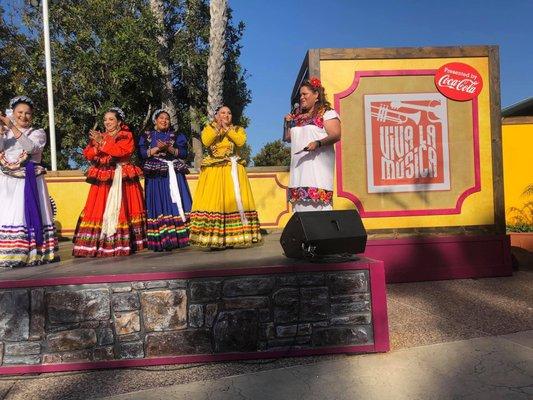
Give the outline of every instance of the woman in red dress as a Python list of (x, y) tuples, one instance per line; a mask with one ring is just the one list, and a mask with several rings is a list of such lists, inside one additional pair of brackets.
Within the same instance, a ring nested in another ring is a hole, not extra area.
[(87, 201), (79, 219), (74, 237), (73, 255), (77, 257), (103, 257), (127, 255), (146, 247), (144, 200), (139, 180), (142, 173), (141, 169), (130, 162), (135, 146), (132, 132), (124, 123), (125, 116), (120, 108), (110, 108), (104, 116), (105, 133), (91, 130), (89, 134), (90, 140), (83, 152), (87, 160), (92, 162), (87, 174), (87, 180), (91, 185)]

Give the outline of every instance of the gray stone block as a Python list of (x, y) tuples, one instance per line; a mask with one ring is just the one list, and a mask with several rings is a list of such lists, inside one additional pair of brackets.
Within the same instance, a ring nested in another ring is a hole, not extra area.
[(287, 307), (274, 307), (274, 323), (283, 323), (298, 322), (298, 304), (294, 304)]
[(271, 313), (269, 308), (259, 309), (259, 319), (261, 323), (267, 322), (271, 320)]
[(112, 305), (113, 311), (129, 311), (136, 310), (140, 309), (140, 302), (138, 292), (128, 292), (126, 293), (121, 293), (113, 294), (112, 299)]
[(297, 335), (298, 327), (297, 325), (280, 325), (276, 326), (276, 336), (279, 338), (295, 337)]
[(9, 356), (5, 355), (3, 361), (4, 365), (31, 365), (40, 364), (41, 362), (41, 356), (39, 355), (16, 356)]
[(4, 340), (18, 341), (23, 340), (28, 340), (29, 336), (29, 330), (30, 322), (29, 313), (30, 301), (28, 292), (24, 289), (11, 290), (0, 291), (0, 338)]
[(355, 313), (366, 312), (370, 312), (370, 302), (362, 301), (363, 302), (349, 303), (345, 303), (335, 304), (331, 305), (331, 311), (333, 315), (339, 315)]
[(357, 294), (349, 295), (332, 296), (330, 297), (332, 305), (333, 304), (340, 303), (350, 303), (362, 301), (370, 301), (370, 293), (355, 293)]
[(224, 308), (229, 309), (254, 309), (267, 308), (269, 304), (269, 300), (268, 297), (262, 296), (247, 296), (243, 297), (227, 298), (223, 299), (224, 304)]
[(313, 346), (331, 346), (346, 345), (365, 344), (370, 342), (370, 338), (368, 332), (367, 326), (348, 326), (346, 327), (330, 327), (314, 330), (312, 336), (312, 342)]
[(12, 343), (6, 342), (4, 350), (6, 356), (14, 356), (33, 355), (40, 354), (41, 350), (41, 346), (40, 342), (16, 342)]
[(118, 341), (121, 342), (128, 342), (139, 341), (143, 339), (143, 335), (141, 333), (137, 332), (134, 333), (123, 335), (118, 336)]
[(168, 281), (168, 285), (169, 289), (176, 289), (180, 288), (181, 289), (185, 289), (187, 286), (187, 282), (185, 279), (182, 279), (178, 280), (170, 280)]
[(298, 281), (295, 275), (288, 275), (286, 276), (277, 276), (276, 279), (276, 286), (298, 286)]
[(200, 304), (193, 304), (189, 306), (189, 326), (192, 327), (199, 328), (203, 326), (204, 324), (204, 306)]
[(283, 288), (274, 292), (272, 296), (274, 304), (277, 306), (285, 307), (286, 306), (291, 306), (299, 302), (299, 290), (295, 288)]
[(90, 350), (77, 350), (79, 351), (74, 351), (63, 353), (61, 354), (61, 358), (62, 362), (66, 363), (73, 362), (85, 362), (92, 361), (93, 359), (93, 352)]
[(327, 273), (326, 280), (332, 296), (353, 294), (359, 292), (368, 292), (368, 271), (360, 271), (356, 272), (345, 272)]
[(114, 343), (114, 336), (113, 331), (110, 327), (106, 326), (102, 327), (101, 327), (96, 330), (97, 338), (97, 342), (99, 346), (103, 346), (110, 345)]
[(94, 349), (93, 355), (94, 361), (98, 361), (111, 360), (115, 358), (114, 349), (112, 346), (105, 346), (107, 347), (103, 347)]
[(325, 277), (324, 278), (324, 273), (300, 273), (298, 274), (297, 275), (297, 280), (299, 285), (302, 286), (323, 286)]
[(30, 319), (29, 336), (30, 340), (38, 340), (42, 339), (45, 335), (45, 323), (46, 321), (45, 304), (44, 298), (45, 290), (41, 288), (42, 289), (32, 289), (30, 293), (30, 310), (31, 308)]
[(48, 316), (49, 320), (52, 324), (57, 323), (68, 323), (93, 320), (108, 320), (110, 317), (110, 294), (108, 289), (89, 289), (85, 290), (60, 290), (47, 293), (46, 297)]
[(119, 343), (118, 348), (118, 357), (121, 359), (135, 359), (144, 357), (144, 348), (143, 344), (140, 340), (139, 342), (133, 342)]
[(275, 277), (247, 277), (243, 278), (229, 279), (223, 282), (223, 296), (228, 297), (249, 296), (270, 294), (274, 287), (275, 281)]
[(306, 335), (310, 335), (312, 331), (312, 328), (310, 323), (300, 323), (302, 324), (298, 324), (298, 330), (297, 334), (300, 336)]
[(146, 287), (145, 282), (132, 282), (132, 289), (138, 290), (142, 290), (146, 289)]
[(64, 331), (47, 335), (46, 341), (46, 348), (52, 352), (58, 352), (78, 350), (94, 347), (96, 345), (97, 341), (95, 330), (91, 329), (76, 329), (74, 330)]
[(328, 289), (325, 287), (305, 287), (300, 289), (301, 296), (300, 309), (300, 321), (317, 321), (329, 318), (330, 313), (330, 309)]
[(146, 289), (167, 288), (165, 287), (168, 287), (168, 282), (166, 281), (149, 281), (145, 283)]
[(145, 331), (157, 331), (185, 329), (187, 325), (187, 300), (186, 291), (181, 288), (176, 290), (172, 290), (150, 291), (141, 293), (141, 303)]
[(112, 292), (115, 293), (119, 293), (130, 292), (132, 291), (132, 287), (131, 283), (116, 283), (118, 284), (113, 284), (111, 287)]
[(369, 325), (371, 322), (371, 313), (355, 313), (353, 314), (348, 314), (348, 315), (332, 317), (331, 322), (332, 325), (352, 325), (356, 324)]
[(221, 296), (222, 284), (220, 280), (199, 280), (197, 281), (192, 281), (190, 284), (190, 290), (191, 302), (196, 302), (201, 303), (218, 301)]
[(235, 310), (233, 311), (226, 311), (220, 312), (213, 326), (214, 348), (214, 352), (256, 351), (258, 346), (259, 332), (259, 319), (257, 310)]
[(210, 328), (211, 327), (212, 327), (217, 315), (218, 311), (218, 305), (215, 303), (211, 303), (206, 305), (205, 310), (205, 326)]
[(209, 331), (205, 330), (194, 329), (181, 331), (150, 333), (146, 335), (146, 356), (149, 357), (194, 354), (208, 354), (212, 352), (211, 347), (211, 341)]
[(260, 339), (263, 340), (271, 340), (275, 339), (276, 335), (276, 331), (275, 327), (273, 323), (267, 323), (265, 324), (261, 324), (260, 331)]

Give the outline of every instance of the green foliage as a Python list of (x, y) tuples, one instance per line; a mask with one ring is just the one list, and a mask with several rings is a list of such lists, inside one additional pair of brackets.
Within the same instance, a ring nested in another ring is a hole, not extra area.
[(289, 166), (291, 157), (290, 151), (290, 147), (285, 144), (282, 140), (275, 140), (277, 141), (270, 142), (264, 145), (257, 155), (253, 159), (255, 166)]
[(529, 184), (523, 191), (522, 196), (528, 199), (521, 207), (510, 207), (507, 212), (508, 214), (508, 219), (511, 223), (507, 225), (507, 231), (512, 232), (533, 232), (533, 201), (529, 200), (529, 198), (533, 197), (533, 185)]
[[(163, 82), (160, 58), (167, 54), (172, 77), (174, 101), (178, 114), (179, 130), (190, 133), (190, 110), (193, 106), (200, 115), (205, 114), (207, 99), (207, 66), (209, 31), (209, 2), (205, 0), (164, 0), (165, 32), (161, 32), (147, 0), (51, 0), (49, 4), (57, 142), (58, 146), (58, 168), (68, 168), (69, 164), (80, 165), (85, 163), (81, 151), (88, 139), (87, 131), (97, 124), (101, 130), (103, 113), (111, 106), (121, 107), (126, 113), (126, 123), (137, 133), (146, 128), (151, 112), (162, 104)], [(47, 110), (41, 13), (27, 5), (25, 9), (26, 29), (17, 31), (4, 23), (0, 9), (0, 50), (3, 56), (0, 60), (0, 100), (4, 105), (15, 94), (28, 94), (36, 103), (35, 126), (48, 127), (48, 116), (42, 110)], [(227, 66), (225, 93), (232, 97), (234, 114), (239, 116), (251, 99), (245, 81), (246, 72), (239, 65), (240, 45), (244, 26), (239, 24), (235, 27), (230, 19), (227, 35), (230, 39), (226, 51)], [(160, 51), (158, 38), (163, 33), (168, 40), (168, 47), (164, 53)], [(49, 146), (45, 155), (45, 162), (49, 160)]]

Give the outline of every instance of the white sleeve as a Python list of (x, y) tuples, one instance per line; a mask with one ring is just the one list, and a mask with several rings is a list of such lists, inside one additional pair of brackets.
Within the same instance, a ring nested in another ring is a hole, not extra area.
[(326, 111), (323, 116), (323, 120), (325, 121), (333, 119), (339, 119), (340, 121), (340, 118), (337, 112), (333, 109)]
[(33, 154), (42, 152), (46, 143), (46, 134), (43, 129), (34, 130), (29, 132), (29, 134), (22, 134), (17, 140), (20, 144), (23, 149), (29, 154)]

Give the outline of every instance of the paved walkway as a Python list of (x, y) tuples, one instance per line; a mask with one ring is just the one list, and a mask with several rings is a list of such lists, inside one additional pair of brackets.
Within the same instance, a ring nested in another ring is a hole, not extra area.
[(242, 375), (216, 380), (192, 383), (148, 390), (107, 398), (111, 400), (157, 400), (162, 399), (219, 400), (248, 399), (252, 400), (339, 399), (393, 400), (438, 399), (477, 399), (481, 400), (520, 399), (533, 399), (533, 330), (502, 336), (480, 338), (411, 348), (385, 354), (376, 354), (350, 357), (345, 359)]

